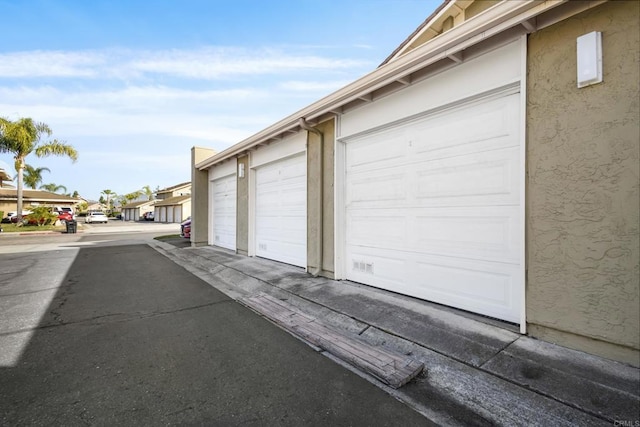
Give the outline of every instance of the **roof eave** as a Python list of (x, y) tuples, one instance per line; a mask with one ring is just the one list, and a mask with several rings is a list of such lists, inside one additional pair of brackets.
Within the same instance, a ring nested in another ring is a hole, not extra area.
[(508, 1), (498, 4), (485, 12), (433, 39), (421, 46), (376, 69), (348, 85), (281, 120), (271, 126), (195, 165), (197, 169), (204, 170), (229, 158), (237, 156), (270, 139), (280, 139), (284, 133), (298, 129), (300, 118), (313, 120), (336, 111), (341, 107), (378, 89), (399, 80), (417, 70), (435, 62), (448, 58), (460, 51), (513, 27), (519, 25), (537, 15), (567, 2), (568, 0), (528, 0), (515, 2)]

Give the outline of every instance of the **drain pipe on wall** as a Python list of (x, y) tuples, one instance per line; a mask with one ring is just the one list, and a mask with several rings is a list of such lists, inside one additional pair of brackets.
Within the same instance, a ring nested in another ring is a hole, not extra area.
[(318, 266), (310, 272), (315, 278), (322, 272), (323, 258), (323, 226), (324, 182), (324, 134), (317, 129), (312, 127), (304, 118), (299, 118), (299, 126), (303, 129), (319, 136), (320, 140), (318, 162), (320, 179), (319, 180), (319, 196), (317, 199), (318, 207), (317, 205), (318, 221), (317, 227), (319, 236), (318, 237), (316, 246), (318, 251), (317, 262)]

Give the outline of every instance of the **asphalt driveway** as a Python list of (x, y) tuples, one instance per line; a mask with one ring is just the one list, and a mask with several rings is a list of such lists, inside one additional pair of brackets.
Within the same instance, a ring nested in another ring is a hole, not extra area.
[[(0, 367), (0, 425), (157, 425), (161, 424), (232, 425), (428, 425), (427, 420), (367, 381), (316, 352), (308, 346), (237, 303), (145, 245), (81, 247), (19, 359), (13, 365)], [(0, 254), (0, 271), (10, 272), (0, 276), (0, 299), (23, 298), (22, 289), (31, 299), (41, 291), (21, 281), (20, 269), (7, 269), (17, 257)], [(35, 253), (24, 255), (21, 260), (28, 269), (38, 265), (46, 276), (46, 262), (55, 263), (55, 257)], [(39, 285), (43, 292), (54, 285), (43, 279)], [(5, 337), (25, 330), (2, 330)]]

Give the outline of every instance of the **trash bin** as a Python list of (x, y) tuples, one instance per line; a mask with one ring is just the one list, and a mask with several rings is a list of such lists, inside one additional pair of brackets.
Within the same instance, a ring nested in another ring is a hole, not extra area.
[(76, 233), (77, 231), (77, 221), (75, 220), (69, 220), (71, 221), (66, 221), (66, 233)]

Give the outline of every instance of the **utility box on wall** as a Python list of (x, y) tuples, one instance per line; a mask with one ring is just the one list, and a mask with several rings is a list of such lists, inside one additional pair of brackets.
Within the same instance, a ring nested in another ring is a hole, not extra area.
[(602, 33), (594, 31), (577, 38), (577, 86), (580, 88), (599, 83), (603, 81), (602, 60)]

